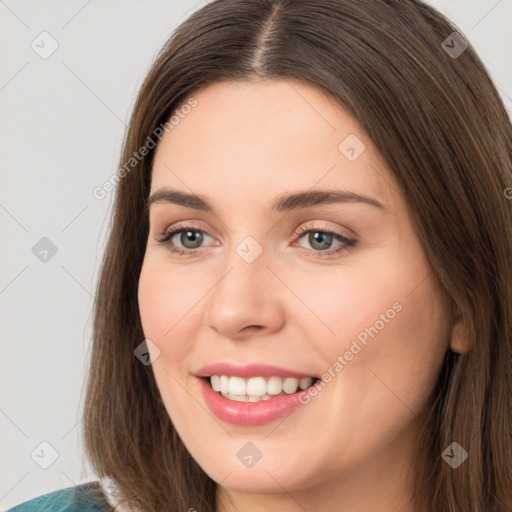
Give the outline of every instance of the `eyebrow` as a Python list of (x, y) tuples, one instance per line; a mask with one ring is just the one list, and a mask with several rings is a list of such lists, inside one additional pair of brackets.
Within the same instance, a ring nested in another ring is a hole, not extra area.
[[(313, 190), (284, 194), (277, 197), (272, 206), (272, 210), (279, 212), (294, 210), (325, 204), (340, 203), (360, 203), (369, 205), (385, 211), (386, 207), (376, 199), (349, 191), (337, 190), (338, 191), (326, 190)], [(152, 204), (166, 202), (197, 210), (209, 212), (213, 212), (214, 208), (206, 199), (200, 196), (166, 188), (161, 188), (153, 193), (146, 201), (147, 210)]]

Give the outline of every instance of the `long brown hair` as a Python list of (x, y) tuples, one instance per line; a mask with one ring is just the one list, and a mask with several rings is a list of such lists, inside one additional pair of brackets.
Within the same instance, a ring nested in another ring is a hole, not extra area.
[[(417, 0), (214, 0), (190, 16), (173, 34), (156, 59), (140, 90), (125, 140), (111, 228), (96, 295), (93, 343), (84, 414), (84, 437), (87, 456), (99, 477), (110, 477), (131, 506), (149, 512), (188, 510), (215, 511), (216, 485), (189, 454), (177, 434), (163, 404), (151, 368), (134, 357), (134, 350), (144, 339), (137, 303), (137, 289), (148, 233), (148, 219), (145, 204), (149, 191), (154, 150), (127, 168), (126, 163), (195, 91), (222, 80), (296, 79), (324, 90), (341, 103), (360, 123), (396, 177), (408, 207), (411, 219), (438, 281), (452, 302), (451, 322), (460, 317), (465, 324), (470, 351), (460, 355), (449, 350), (432, 396), (415, 462), (415, 509), (439, 512), (503, 512), (512, 510), (512, 202), (506, 192), (512, 185), (512, 129), (507, 113), (492, 81), (471, 45), (457, 56), (443, 42), (458, 29), (435, 10)], [(469, 453), (467, 460), (455, 470), (440, 455), (454, 441)]]

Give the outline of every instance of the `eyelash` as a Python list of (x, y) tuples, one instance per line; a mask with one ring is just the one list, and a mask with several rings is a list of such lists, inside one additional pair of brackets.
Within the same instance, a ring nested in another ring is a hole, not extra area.
[[(310, 232), (321, 233), (329, 235), (338, 241), (344, 244), (336, 248), (326, 251), (312, 250), (304, 249), (311, 255), (323, 257), (331, 256), (354, 247), (358, 245), (357, 240), (348, 238), (336, 232), (326, 229), (316, 228), (310, 225), (306, 225), (296, 230), (294, 234), (300, 238), (304, 235)], [(192, 256), (204, 251), (201, 249), (181, 249), (174, 246), (171, 241), (175, 234), (187, 231), (197, 232), (209, 236), (206, 231), (190, 226), (179, 224), (159, 234), (156, 238), (157, 242), (168, 246), (168, 249), (173, 253), (184, 256)]]

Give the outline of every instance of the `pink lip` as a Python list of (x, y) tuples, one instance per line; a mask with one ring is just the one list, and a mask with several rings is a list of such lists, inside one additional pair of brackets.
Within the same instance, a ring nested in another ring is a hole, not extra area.
[(305, 377), (312, 377), (316, 378), (317, 376), (270, 365), (254, 364), (239, 366), (226, 363), (216, 363), (202, 367), (195, 375), (199, 377), (208, 377), (212, 375), (241, 376), (239, 377), (247, 378), (261, 376), (269, 376), (292, 377), (300, 378)]
[[(267, 400), (256, 402), (242, 402), (230, 400), (223, 397), (217, 392), (212, 389), (206, 379), (202, 378), (197, 378), (205, 401), (208, 407), (216, 417), (225, 422), (235, 424), (246, 426), (253, 426), (265, 424), (284, 416), (300, 405), (299, 395), (305, 391), (302, 391), (289, 395), (278, 396)], [(219, 374), (215, 372), (211, 374)]]

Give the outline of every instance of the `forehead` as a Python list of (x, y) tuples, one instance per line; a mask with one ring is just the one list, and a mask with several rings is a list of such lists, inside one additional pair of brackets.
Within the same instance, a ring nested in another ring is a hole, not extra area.
[[(368, 195), (378, 195), (384, 203), (389, 203), (393, 178), (379, 155), (357, 122), (336, 100), (320, 89), (303, 83), (286, 79), (250, 82), (222, 82), (213, 84), (191, 95), (196, 102), (194, 107), (181, 114), (171, 130), (163, 136), (157, 148), (152, 173), (151, 191), (166, 187), (183, 189), (187, 187), (201, 193), (218, 190), (235, 189), (242, 195), (269, 194), (273, 191), (277, 194), (287, 189), (336, 188), (342, 187)], [(346, 153), (352, 146), (356, 153)]]

